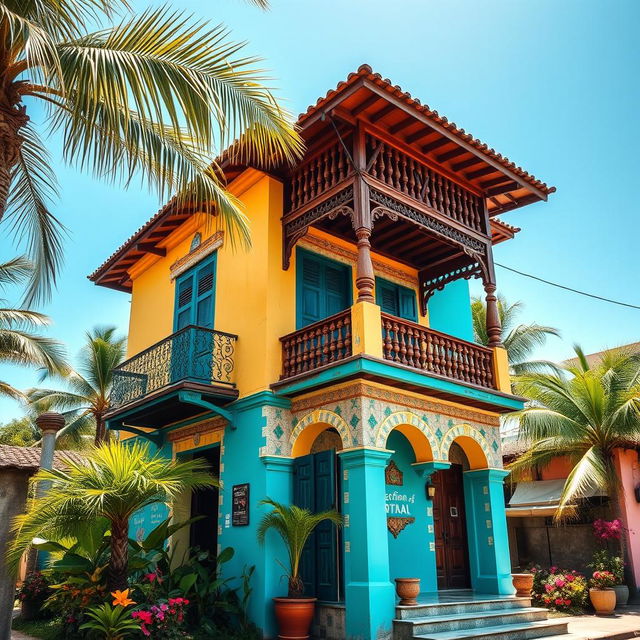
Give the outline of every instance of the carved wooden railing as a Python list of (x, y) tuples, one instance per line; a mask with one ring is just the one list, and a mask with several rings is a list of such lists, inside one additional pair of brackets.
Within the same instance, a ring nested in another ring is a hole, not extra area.
[(325, 365), (337, 362), (348, 357), (352, 354), (351, 345), (351, 310), (347, 309), (341, 312), (281, 338), (282, 350), (283, 369), (281, 378), (286, 378), (314, 370)]
[(495, 388), (495, 382), (491, 349), (453, 337), (400, 318), (382, 313), (383, 356), (387, 360), (452, 379), (488, 388)]
[(119, 407), (141, 398), (162, 388), (183, 380), (211, 384), (227, 385), (233, 387), (234, 358), (236, 335), (196, 326), (188, 326), (137, 354), (114, 369), (111, 396), (111, 408)]
[(367, 133), (366, 138), (366, 149), (368, 165), (368, 173), (373, 177), (400, 192), (424, 204), (430, 208), (474, 230), (485, 234), (482, 199), (451, 180), (394, 147)]
[(290, 210), (293, 211), (303, 206), (329, 190), (347, 177), (350, 170), (350, 163), (345, 149), (342, 143), (339, 141), (314, 156), (307, 162), (295, 170), (291, 178)]

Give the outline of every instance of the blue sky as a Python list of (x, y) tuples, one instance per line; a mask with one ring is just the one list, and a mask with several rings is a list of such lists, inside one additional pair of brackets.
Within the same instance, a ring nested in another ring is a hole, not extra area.
[[(264, 57), (280, 96), (296, 115), (364, 62), (558, 190), (548, 201), (504, 215), (505, 220), (524, 229), (514, 240), (497, 246), (495, 260), (546, 279), (639, 305), (636, 260), (638, 251), (639, 207), (637, 199), (640, 93), (637, 80), (640, 58), (636, 27), (640, 22), (640, 3), (635, 0), (482, 0), (325, 0), (318, 2), (272, 0), (272, 9), (265, 13), (240, 0), (188, 1), (173, 4), (215, 23), (224, 22), (237, 40), (248, 40), (247, 52)], [(85, 277), (159, 208), (158, 198), (135, 187), (127, 192), (101, 183), (59, 162), (59, 139), (50, 140), (63, 195), (53, 208), (69, 230), (65, 265), (51, 303), (42, 309), (54, 319), (49, 333), (65, 342), (73, 355), (80, 349), (85, 331), (96, 324), (116, 324), (126, 333), (129, 307), (128, 295), (94, 286)], [(626, 309), (551, 288), (497, 268), (498, 290), (510, 299), (525, 302), (523, 320), (553, 325), (562, 331), (562, 340), (552, 339), (537, 355), (554, 360), (570, 356), (572, 342), (579, 342), (588, 352), (639, 340), (640, 310)], [(36, 384), (37, 373), (0, 365), (0, 378), (22, 388)], [(0, 423), (21, 413), (19, 405), (0, 399)], [(19, 249), (9, 246), (6, 230), (0, 224), (0, 258), (14, 255)], [(137, 11), (148, 4), (134, 1)]]

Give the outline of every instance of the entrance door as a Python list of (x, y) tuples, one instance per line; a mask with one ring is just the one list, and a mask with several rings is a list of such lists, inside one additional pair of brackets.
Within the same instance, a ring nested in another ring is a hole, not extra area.
[(461, 465), (453, 464), (449, 469), (438, 471), (432, 475), (432, 483), (435, 487), (435, 495), (433, 501), (437, 575), (438, 589), (458, 589), (470, 587), (468, 560), (468, 551), (465, 512), (464, 505), (463, 474)]
[[(339, 583), (340, 569), (339, 546), (339, 532), (333, 523), (325, 521), (315, 529), (304, 548), (301, 560), (300, 572), (305, 588), (305, 595), (327, 601), (339, 601), (341, 589)], [(339, 491), (336, 450), (329, 450), (296, 458), (294, 462), (294, 505), (308, 509), (314, 513), (337, 508)]]
[[(190, 539), (189, 543), (191, 547), (198, 547), (204, 551), (209, 551), (211, 559), (215, 559), (217, 552), (218, 513), (219, 497), (219, 491), (217, 487), (207, 487), (193, 490), (191, 500), (191, 517), (204, 516), (199, 520), (190, 525)], [(212, 475), (219, 478), (220, 462), (220, 448), (217, 446), (195, 454), (193, 458), (199, 458), (205, 461)]]

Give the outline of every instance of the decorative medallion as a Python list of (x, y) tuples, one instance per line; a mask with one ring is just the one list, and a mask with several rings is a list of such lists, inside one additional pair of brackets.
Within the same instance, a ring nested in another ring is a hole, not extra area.
[(193, 251), (200, 246), (202, 240), (202, 236), (200, 232), (197, 232), (194, 236), (191, 243), (190, 247), (190, 251)]
[(392, 459), (387, 466), (385, 470), (385, 483), (388, 485), (403, 486), (403, 473), (397, 466), (395, 462)]
[(387, 517), (387, 527), (389, 531), (396, 539), (399, 534), (406, 526), (415, 522), (415, 518), (411, 517)]

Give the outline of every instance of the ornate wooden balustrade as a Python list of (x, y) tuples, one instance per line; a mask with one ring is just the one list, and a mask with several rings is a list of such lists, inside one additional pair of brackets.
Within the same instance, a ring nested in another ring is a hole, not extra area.
[(351, 345), (351, 311), (348, 309), (281, 338), (282, 348), (283, 369), (281, 379), (312, 371), (320, 367), (345, 359), (352, 354)]
[(394, 147), (370, 134), (366, 134), (365, 141), (367, 164), (367, 173), (371, 176), (397, 191), (412, 198), (422, 204), (465, 226), (481, 233), (486, 233), (482, 199), (445, 176)]
[(382, 313), (383, 356), (387, 360), (456, 380), (488, 388), (495, 388), (492, 353), (491, 349), (424, 327), (416, 323)]
[(196, 326), (188, 326), (146, 349), (121, 364), (113, 370), (113, 384), (111, 396), (111, 408), (116, 408), (134, 401), (170, 385), (185, 380), (207, 384), (218, 384), (233, 388), (234, 355), (237, 336), (235, 335)]

